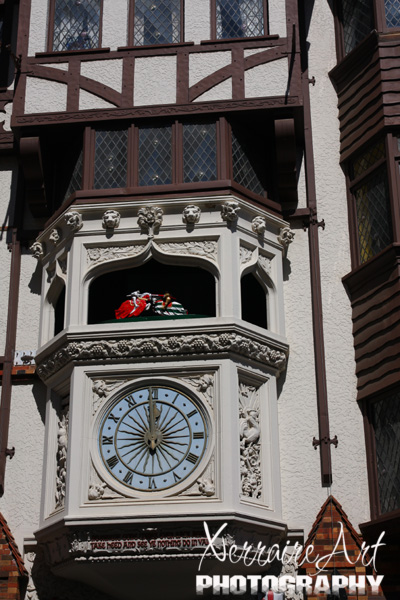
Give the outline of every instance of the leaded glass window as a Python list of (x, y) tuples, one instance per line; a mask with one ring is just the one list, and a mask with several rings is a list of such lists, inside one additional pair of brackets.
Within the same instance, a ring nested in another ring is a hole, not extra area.
[[(353, 190), (356, 205), (359, 251), (361, 264), (365, 262), (377, 254), (392, 242), (391, 214), (389, 200), (389, 192), (386, 169), (386, 164), (381, 162), (385, 159), (384, 141), (381, 141), (368, 149), (350, 164), (350, 176), (352, 180), (359, 179)], [(365, 179), (361, 178), (365, 172)]]
[(374, 28), (374, 19), (373, 0), (342, 0), (343, 22), (343, 29), (345, 53), (347, 54), (357, 46)]
[(134, 45), (152, 45), (178, 43), (181, 41), (181, 0), (136, 0), (134, 12)]
[(103, 130), (96, 131), (95, 148), (95, 161), (94, 188), (98, 189), (121, 188), (126, 186), (127, 180), (127, 144), (128, 134), (127, 130), (113, 130), (109, 131)]
[(211, 181), (217, 179), (217, 160), (216, 137), (216, 130), (215, 123), (204, 123), (202, 124), (184, 124), (183, 129), (183, 146), (184, 168), (184, 182), (188, 182)]
[(385, 10), (386, 26), (389, 28), (400, 27), (400, 0), (385, 0)]
[(375, 437), (378, 479), (381, 513), (384, 514), (400, 508), (400, 389), (388, 395), (383, 399), (373, 403), (372, 408)]
[(83, 151), (81, 151), (76, 162), (65, 194), (64, 199), (65, 200), (72, 194), (77, 190), (81, 189), (82, 185), (82, 175), (83, 155)]
[(169, 125), (162, 127), (141, 127), (139, 130), (139, 186), (146, 186), (168, 184), (172, 183), (172, 129)]
[(53, 44), (52, 51), (81, 50), (99, 47), (100, 22), (101, 0), (55, 0)]
[(232, 132), (232, 152), (233, 174), (234, 181), (255, 193), (262, 195), (264, 192), (264, 188), (261, 176), (260, 168), (254, 147), (242, 136), (237, 136), (233, 130)]
[(216, 22), (217, 38), (221, 39), (230, 38), (240, 38), (261, 36), (265, 34), (264, 27), (264, 4), (263, 0), (216, 0)]

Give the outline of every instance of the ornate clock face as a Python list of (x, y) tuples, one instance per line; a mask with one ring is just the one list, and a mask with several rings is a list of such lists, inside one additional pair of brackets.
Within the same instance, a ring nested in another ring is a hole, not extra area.
[(206, 419), (195, 401), (181, 391), (157, 385), (153, 385), (135, 390), (113, 403), (106, 412), (101, 422), (98, 441), (101, 458), (104, 465), (113, 478), (130, 489), (146, 492), (155, 492), (164, 490), (178, 484), (187, 478), (199, 465), (206, 450), (208, 438), (208, 429)]

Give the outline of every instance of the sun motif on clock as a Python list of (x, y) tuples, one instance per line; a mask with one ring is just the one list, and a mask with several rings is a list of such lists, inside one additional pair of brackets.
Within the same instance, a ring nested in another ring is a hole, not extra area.
[(149, 385), (132, 391), (112, 403), (105, 412), (100, 424), (98, 436), (98, 447), (102, 462), (111, 477), (127, 488), (143, 492), (154, 492), (166, 490), (180, 484), (198, 468), (206, 452), (209, 436), (209, 429), (205, 413), (195, 399), (180, 390), (160, 385)]

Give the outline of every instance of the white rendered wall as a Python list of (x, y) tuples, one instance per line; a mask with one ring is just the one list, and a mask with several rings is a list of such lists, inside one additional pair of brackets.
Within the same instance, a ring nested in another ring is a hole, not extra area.
[(134, 101), (135, 106), (144, 105), (167, 104), (176, 102), (176, 56), (155, 56), (151, 57), (140, 58), (135, 61), (135, 78)]
[(287, 88), (288, 74), (288, 68), (287, 59), (283, 58), (275, 61), (259, 65), (245, 71), (245, 94), (246, 98), (251, 97), (276, 96), (280, 96), (285, 94)]
[(102, 47), (108, 47), (112, 50), (115, 50), (119, 47), (127, 45), (128, 15), (128, 10), (129, 4), (128, 0), (104, 0), (103, 5), (102, 39)]
[(123, 63), (122, 59), (116, 59), (112, 60), (92, 61), (81, 62), (81, 75), (102, 82), (109, 87), (119, 92), (122, 92), (122, 71)]
[(53, 81), (48, 81), (36, 78), (27, 77), (26, 86), (25, 111), (27, 114), (32, 113), (54, 112), (65, 111), (66, 109), (67, 97), (67, 85)]
[(356, 401), (356, 383), (350, 302), (340, 278), (351, 271), (345, 178), (339, 164), (339, 131), (337, 113), (337, 96), (327, 74), (335, 65), (335, 44), (333, 15), (327, 3), (315, 3), (309, 35), (310, 47), (309, 54), (310, 72), (316, 79), (316, 85), (310, 87), (315, 169), (319, 219), (324, 218), (326, 225), (325, 231), (320, 231), (320, 251), (326, 363), (331, 437), (336, 434), (339, 439), (338, 449), (332, 448), (333, 478), (332, 493), (342, 505), (354, 526), (369, 519), (369, 508), (364, 435), (362, 416)]
[[(0, 279), (0, 301), (2, 308), (0, 315), (0, 355), (4, 355), (7, 324), (7, 311), (9, 291), (10, 274), (11, 254), (7, 246), (11, 233), (6, 230), (0, 232), (0, 258), (1, 262)], [(8, 227), (11, 221), (9, 213), (10, 207), (10, 198), (12, 198), (13, 170), (13, 163), (11, 160), (3, 159), (0, 169), (0, 222), (1, 226)]]
[(30, 28), (29, 35), (29, 42), (28, 55), (31, 56), (38, 52), (43, 52), (46, 50), (47, 38), (48, 16), (48, 5), (49, 3), (44, 0), (32, 0), (31, 3)]
[(1, 504), (1, 511), (6, 519), (19, 548), (22, 552), (24, 537), (32, 537), (39, 524), (39, 517), (42, 481), (43, 444), (44, 434), (45, 387), (39, 381), (33, 385), (14, 385), (12, 389), (10, 425), (8, 443), (9, 448), (15, 447), (15, 457), (6, 460), (5, 491)]
[(32, 255), (29, 250), (23, 250), (21, 257), (21, 268), (20, 287), (18, 305), (17, 336), (16, 341), (16, 350), (36, 350), (38, 346), (39, 332), (39, 323), (41, 300), (41, 268), (38, 268), (37, 261)]
[(285, 6), (286, 2), (282, 0), (268, 0), (269, 32), (272, 35), (278, 34), (281, 37), (286, 37), (287, 33), (286, 22), (286, 10)]
[(210, 23), (210, 4), (209, 0), (203, 0), (200, 2), (197, 0), (185, 0), (185, 41), (198, 43), (203, 40), (207, 40), (211, 38)]

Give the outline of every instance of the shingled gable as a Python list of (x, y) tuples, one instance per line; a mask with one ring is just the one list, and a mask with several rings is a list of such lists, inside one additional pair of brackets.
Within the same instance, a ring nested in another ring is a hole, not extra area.
[[(371, 567), (365, 567), (359, 558), (363, 542), (362, 538), (356, 531), (349, 520), (341, 505), (333, 496), (329, 496), (321, 508), (316, 518), (305, 543), (303, 552), (298, 561), (302, 565), (301, 570), (311, 577), (315, 577), (317, 573), (315, 562), (318, 556), (323, 557), (332, 553), (340, 534), (340, 522), (343, 526), (343, 533), (347, 555), (343, 552), (344, 548), (343, 543), (338, 544), (335, 556), (328, 560), (321, 574), (330, 574), (335, 568), (342, 576), (373, 574)], [(367, 584), (365, 599), (384, 600), (385, 597), (380, 590), (380, 595), (372, 595), (371, 589)], [(308, 600), (326, 596), (324, 593), (308, 596)], [(305, 561), (307, 547), (313, 546), (313, 552), (309, 552)], [(364, 562), (369, 562), (369, 556), (367, 555)], [(348, 596), (349, 600), (359, 596)], [(322, 561), (321, 566), (326, 563)], [(351, 562), (347, 561), (347, 556)]]
[(20, 600), (23, 596), (22, 590), (25, 586), (28, 579), (28, 573), (25, 567), (14, 538), (2, 514), (0, 512), (0, 598), (3, 600)]

